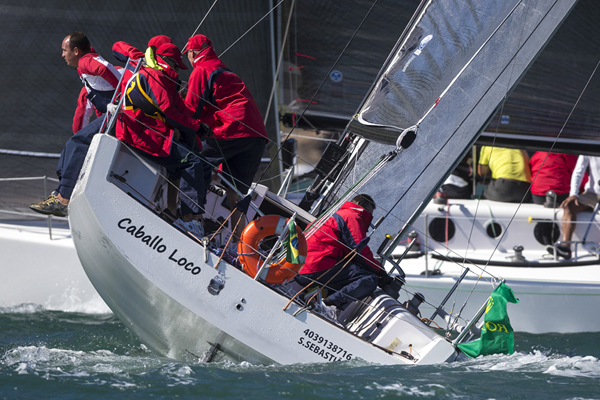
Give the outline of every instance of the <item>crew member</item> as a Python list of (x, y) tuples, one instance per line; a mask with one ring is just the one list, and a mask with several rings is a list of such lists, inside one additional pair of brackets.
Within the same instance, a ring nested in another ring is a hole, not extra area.
[[(120, 78), (120, 72), (111, 64), (92, 50), (89, 39), (82, 32), (74, 32), (64, 38), (62, 45), (62, 55), (67, 65), (76, 68), (84, 86), (81, 91), (78, 100), (78, 105), (74, 116), (72, 129), (75, 135), (68, 140), (60, 156), (57, 168), (57, 175), (60, 183), (53, 193), (44, 201), (30, 205), (31, 210), (44, 214), (49, 214), (63, 217), (67, 216), (68, 204), (93, 136), (98, 133), (104, 120), (107, 105), (111, 100)], [(90, 123), (89, 121), (94, 110), (97, 118)]]
[(203, 177), (203, 164), (198, 156), (199, 150), (197, 135), (205, 133), (202, 123), (198, 120), (191, 118), (183, 100), (179, 95), (177, 81), (179, 69), (187, 69), (182, 60), (180, 50), (173, 43), (165, 43), (158, 48), (154, 56), (151, 48), (146, 54), (146, 64), (131, 79), (123, 93), (125, 100), (123, 112), (119, 114), (116, 126), (116, 137), (128, 144), (146, 152), (148, 158), (166, 167), (170, 174), (170, 178), (175, 180), (180, 178), (181, 202), (180, 209), (181, 217), (178, 222), (197, 237), (203, 237), (203, 228), (201, 222), (206, 195)]
[[(242, 80), (219, 59), (212, 46), (210, 39), (203, 35), (195, 35), (189, 39), (186, 48), (189, 61), (193, 67), (188, 84), (186, 104), (192, 111), (194, 117), (207, 124), (215, 136), (203, 140), (202, 156), (211, 167), (223, 166), (223, 172), (240, 193), (246, 194), (258, 169), (266, 145), (267, 133), (259, 110), (251, 94)], [(227, 187), (227, 198), (231, 208), (239, 199), (233, 189)], [(205, 168), (205, 185), (209, 186), (211, 179), (211, 168)], [(237, 234), (241, 233), (245, 224), (239, 224)], [(241, 215), (236, 213), (233, 220), (237, 222)]]
[[(547, 246), (548, 251), (553, 254), (556, 248), (557, 255), (565, 259), (571, 259), (571, 246), (570, 242), (575, 229), (576, 214), (583, 211), (591, 211), (600, 199), (600, 157), (596, 157), (580, 155), (577, 160), (575, 168), (571, 177), (570, 194), (561, 204), (561, 208), (563, 208), (562, 227), (562, 242), (554, 246)], [(587, 170), (589, 178), (583, 193), (579, 194), (580, 185)]]
[(365, 240), (375, 208), (375, 203), (369, 195), (361, 194), (354, 197), (351, 201), (347, 202), (312, 235), (307, 240), (307, 257), (304, 265), (295, 279), (301, 286), (307, 286), (314, 282), (325, 285), (328, 291), (333, 291), (323, 302), (326, 307), (326, 314), (333, 319), (354, 300), (361, 300), (373, 293), (378, 286), (381, 277), (387, 283), (390, 279), (372, 253)]
[(485, 176), (491, 171), (491, 181), (484, 190), (483, 197), (490, 200), (496, 201), (517, 203), (522, 202), (530, 202), (530, 194), (529, 189), (531, 181), (531, 173), (529, 165), (529, 158), (526, 152), (522, 150), (487, 146), (482, 146), (481, 151), (478, 168), (478, 175)]

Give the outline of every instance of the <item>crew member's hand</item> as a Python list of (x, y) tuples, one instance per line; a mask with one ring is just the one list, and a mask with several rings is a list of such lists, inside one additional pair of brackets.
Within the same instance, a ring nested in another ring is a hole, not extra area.
[(567, 208), (572, 202), (575, 206), (579, 206), (578, 197), (573, 195), (568, 197), (561, 203), (560, 207), (563, 208)]
[(118, 107), (116, 104), (110, 103), (106, 105), (107, 110), (107, 114), (108, 113), (112, 115), (113, 115), (117, 112), (118, 108)]

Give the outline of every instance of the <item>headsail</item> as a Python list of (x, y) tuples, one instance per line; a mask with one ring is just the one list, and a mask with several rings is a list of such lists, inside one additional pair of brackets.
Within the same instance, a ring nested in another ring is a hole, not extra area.
[[(530, 1), (512, 0), (468, 1), (428, 1), (398, 43), (357, 117), (349, 125), (349, 131), (371, 140), (356, 151), (355, 164), (338, 182), (330, 198), (336, 197), (340, 191), (353, 187), (358, 179), (386, 153), (395, 148), (394, 143), (403, 130), (416, 125), (416, 139), (413, 145), (394, 159), (360, 190), (374, 196), (380, 210), (391, 213), (374, 241), (384, 233), (396, 232), (398, 226), (409, 225), (462, 156), (470, 147), (502, 101), (509, 93), (578, 0)], [(395, 196), (390, 195), (390, 185), (394, 186)]]

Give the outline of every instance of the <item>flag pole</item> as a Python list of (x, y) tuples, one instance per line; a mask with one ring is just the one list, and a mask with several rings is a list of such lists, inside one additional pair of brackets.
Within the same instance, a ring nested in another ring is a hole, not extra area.
[(481, 318), (484, 314), (487, 306), (488, 300), (487, 298), (486, 300), (469, 323), (468, 323), (462, 331), (452, 343), (453, 346), (456, 347), (470, 331), (470, 330)]

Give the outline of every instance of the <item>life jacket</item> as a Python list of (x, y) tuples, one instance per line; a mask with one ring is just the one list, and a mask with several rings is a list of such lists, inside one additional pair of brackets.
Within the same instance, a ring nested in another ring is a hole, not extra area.
[(155, 119), (159, 119), (164, 122), (166, 121), (164, 112), (161, 110), (148, 82), (146, 75), (137, 73), (129, 82), (125, 92), (125, 102), (124, 106), (125, 110), (131, 110), (134, 112), (140, 110), (147, 116)]

